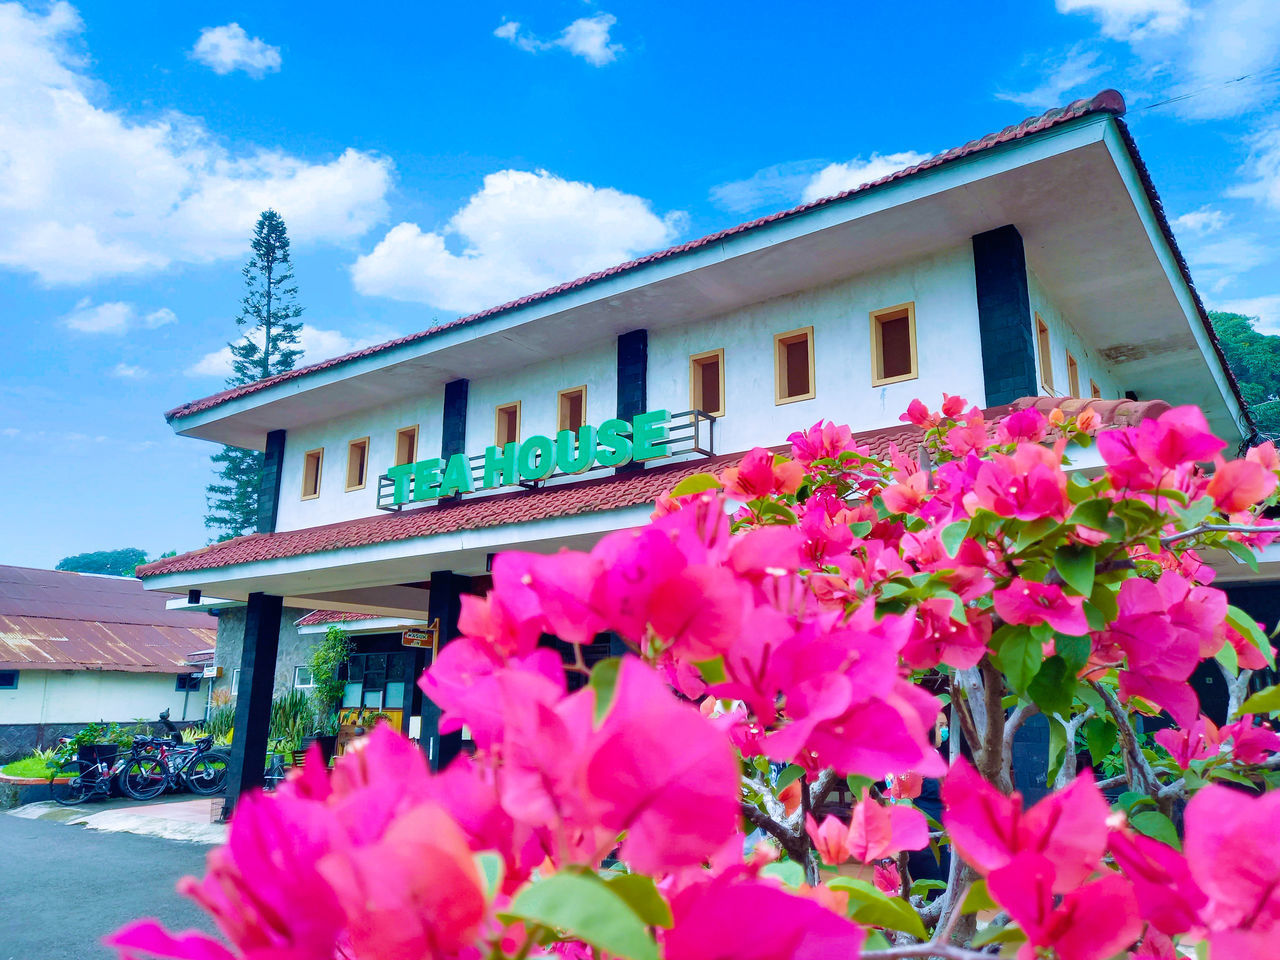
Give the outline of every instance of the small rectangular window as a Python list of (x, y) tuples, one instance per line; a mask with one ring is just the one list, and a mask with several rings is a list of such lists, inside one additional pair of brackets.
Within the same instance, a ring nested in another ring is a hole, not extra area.
[(396, 434), (396, 444), (395, 465), (414, 463), (416, 459), (418, 434), (418, 425), (399, 429)]
[(1054, 393), (1049, 329), (1038, 313), (1035, 317), (1039, 370), (1042, 387), (1050, 396)]
[(0, 690), (12, 690), (18, 688), (19, 671), (15, 670), (2, 670), (0, 673)]
[(495, 444), (500, 448), (505, 447), (507, 443), (519, 441), (520, 431), (520, 401), (499, 405), (495, 412)]
[(185, 691), (199, 691), (202, 679), (200, 674), (194, 674), (190, 675), (177, 675), (175, 689), (180, 692)]
[(1068, 350), (1066, 355), (1069, 396), (1074, 397), (1080, 397), (1080, 382), (1078, 364), (1073, 355)]
[(368, 459), (369, 437), (349, 442), (348, 453), (346, 491), (353, 491), (365, 488)]
[(294, 680), (293, 685), (295, 689), (312, 689), (315, 685), (313, 679), (311, 668), (308, 666), (296, 666), (294, 673)]
[(871, 312), (872, 386), (878, 386), (918, 378), (914, 313), (914, 303), (907, 303)]
[(807, 327), (775, 336), (775, 402), (779, 404), (811, 399), (815, 396), (813, 340), (813, 327)]
[(565, 430), (578, 431), (585, 423), (586, 385), (562, 391), (557, 394), (557, 431)]
[(723, 348), (696, 354), (690, 356), (690, 408), (718, 417), (724, 415), (724, 363)]
[(323, 457), (323, 447), (306, 452), (304, 458), (302, 488), (302, 499), (311, 499), (319, 497)]
[(1097, 383), (1091, 379), (1090, 384), (1091, 397), (1095, 399), (1101, 399), (1102, 395), (1101, 389)]

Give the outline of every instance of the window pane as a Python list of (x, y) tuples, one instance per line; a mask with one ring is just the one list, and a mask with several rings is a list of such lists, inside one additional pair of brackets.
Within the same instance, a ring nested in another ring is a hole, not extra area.
[(720, 365), (717, 358), (709, 358), (698, 362), (698, 368), (700, 379), (700, 408), (706, 413), (719, 413), (722, 409), (720, 393)]
[(350, 682), (345, 685), (342, 700), (342, 707), (347, 708), (355, 708), (360, 706), (360, 702), (362, 689), (362, 684), (358, 682)]
[(397, 434), (396, 465), (411, 463), (416, 460), (416, 429), (409, 428), (401, 430)]
[(364, 692), (362, 707), (381, 709), (382, 705), (382, 691), (380, 690), (368, 690)]
[(348, 662), (348, 677), (350, 681), (357, 682), (362, 681), (364, 677), (366, 661), (366, 657), (361, 655), (351, 656)]
[(905, 315), (880, 320), (881, 371), (884, 379), (910, 375), (912, 370), (911, 339), (909, 317)]
[(407, 654), (389, 654), (387, 660), (387, 667), (386, 674), (387, 680), (404, 680), (408, 672), (408, 665), (411, 655)]
[(791, 397), (804, 395), (810, 393), (808, 338), (804, 337), (785, 344), (785, 364), (786, 384), (785, 395)]
[(405, 682), (388, 682), (384, 688), (385, 694), (384, 701), (384, 705), (390, 708), (398, 709), (402, 707), (404, 698)]

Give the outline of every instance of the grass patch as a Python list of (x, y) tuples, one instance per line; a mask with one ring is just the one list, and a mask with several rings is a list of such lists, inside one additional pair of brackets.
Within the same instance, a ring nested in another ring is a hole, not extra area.
[(52, 772), (43, 757), (29, 756), (9, 763), (0, 769), (0, 773), (8, 776), (30, 778), (48, 779)]

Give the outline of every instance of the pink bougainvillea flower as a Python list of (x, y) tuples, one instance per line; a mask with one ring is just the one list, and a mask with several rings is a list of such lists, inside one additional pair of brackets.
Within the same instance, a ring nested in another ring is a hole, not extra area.
[(893, 856), (904, 850), (919, 850), (928, 846), (928, 827), (925, 815), (913, 807), (897, 804), (883, 805), (869, 799), (853, 805), (848, 832), (848, 847), (853, 858), (866, 863)]
[(1199, 925), (1198, 916), (1207, 899), (1192, 877), (1186, 860), (1182, 853), (1158, 841), (1124, 828), (1111, 831), (1108, 842), (1110, 853), (1132, 885), (1141, 916), (1156, 929), (1170, 935), (1183, 933)]
[(1181, 769), (1187, 769), (1192, 761), (1205, 759), (1217, 755), (1220, 744), (1226, 737), (1225, 731), (1220, 732), (1216, 725), (1208, 718), (1201, 714), (1190, 728), (1184, 730), (1168, 728), (1157, 731), (1154, 736), (1156, 742), (1168, 752)]
[[(834, 957), (858, 957), (865, 935), (863, 929), (811, 898), (794, 894), (764, 880), (748, 879), (737, 880), (727, 875), (684, 889), (670, 901), (674, 926), (662, 936), (664, 960), (829, 960)], [(747, 918), (767, 918), (767, 923), (744, 922)]]
[(910, 639), (902, 650), (903, 661), (913, 669), (928, 669), (943, 663), (961, 669), (976, 666), (986, 651), (991, 633), (991, 619), (986, 613), (975, 608), (967, 608), (965, 622), (957, 622), (953, 617), (954, 607), (952, 601), (942, 598), (930, 598), (916, 608), (917, 622)]
[(994, 608), (997, 614), (1009, 624), (1034, 625), (1047, 622), (1056, 632), (1079, 637), (1089, 632), (1088, 622), (1083, 609), (1084, 597), (1066, 595), (1058, 585), (1026, 580), (1017, 576), (1007, 587), (993, 591)]
[(902, 878), (897, 864), (894, 860), (875, 864), (873, 871), (873, 885), (881, 892), (889, 896), (900, 896), (902, 891)]
[(1030, 851), (1021, 851), (1003, 867), (992, 871), (987, 878), (989, 893), (1027, 935), (1027, 941), (1018, 949), (1017, 960), (1036, 960), (1051, 948), (1055, 960), (1106, 960), (1130, 945), (1141, 935), (1143, 926), (1130, 884), (1122, 876), (1110, 872), (1101, 878), (1083, 885), (1073, 884), (1058, 902), (1054, 895), (1056, 891), (1055, 866), (1047, 857)]
[(1012, 456), (994, 454), (991, 459), (978, 461), (972, 488), (962, 499), (970, 513), (981, 507), (1000, 516), (1024, 520), (1033, 520), (1045, 518), (1064, 519), (1069, 505), (1066, 476), (1061, 465), (1061, 455), (1054, 450), (1032, 443), (1021, 443)]
[(1227, 445), (1211, 433), (1202, 412), (1197, 407), (1185, 406), (1167, 411), (1156, 420), (1144, 420), (1138, 427), (1100, 432), (1098, 436), (1098, 448), (1107, 466), (1107, 475), (1117, 490), (1152, 490), (1166, 484), (1170, 473), (1191, 464), (1210, 460)]
[(895, 799), (914, 799), (920, 796), (923, 788), (923, 779), (919, 773), (914, 771), (907, 771), (893, 776), (893, 780), (889, 788), (889, 795)]
[(943, 395), (944, 400), (941, 406), (941, 412), (945, 417), (953, 419), (958, 418), (963, 412), (968, 403), (966, 399), (957, 395), (951, 395), (944, 392)]
[(1261, 464), (1251, 460), (1240, 460), (1224, 461), (1218, 457), (1213, 475), (1208, 483), (1207, 492), (1219, 509), (1229, 513), (1246, 510), (1268, 497), (1275, 491), (1277, 484), (1277, 475)]
[(455, 956), (474, 941), (486, 911), (484, 888), (465, 837), (447, 813), (433, 804), (423, 804), (396, 818), (379, 842), (361, 847), (340, 848), (322, 858), (317, 865), (337, 895), (347, 920), (346, 931), (355, 955), (390, 960), (416, 960), (420, 958)]
[(792, 433), (787, 439), (792, 445), (792, 458), (807, 468), (816, 460), (825, 459), (837, 459), (842, 452), (864, 452), (852, 439), (852, 434), (849, 426), (833, 424), (831, 421), (823, 420), (815, 424), (807, 430)]
[(269, 957), (286, 957), (290, 960), (313, 960), (305, 954), (257, 951), (252, 954), (236, 954), (218, 941), (204, 933), (192, 930), (174, 934), (167, 931), (155, 919), (145, 919), (131, 923), (106, 937), (103, 942), (117, 951), (121, 960), (232, 960), (265, 960)]
[(932, 412), (920, 399), (913, 399), (909, 404), (906, 412), (898, 417), (901, 422), (913, 424), (927, 430), (938, 427), (942, 421), (939, 414)]
[(727, 736), (693, 706), (678, 702), (654, 671), (633, 656), (622, 660), (612, 706), (592, 742), (584, 770), (584, 783), (601, 822), (613, 831), (628, 831), (621, 856), (637, 870), (650, 873), (700, 863), (735, 831), (738, 817), (738, 763)]
[(1248, 715), (1238, 721), (1223, 727), (1220, 732), (1221, 740), (1232, 740), (1231, 752), (1234, 759), (1243, 764), (1260, 764), (1275, 753), (1280, 752), (1280, 737), (1267, 721), (1255, 725), (1253, 715)]
[(1049, 422), (1043, 413), (1033, 406), (1016, 412), (1001, 420), (997, 432), (997, 442), (1003, 444), (1026, 443), (1038, 443), (1043, 440), (1048, 430)]
[(1201, 912), (1201, 920), (1208, 929), (1212, 956), (1230, 957), (1234, 960), (1265, 960), (1275, 955), (1275, 939), (1280, 933), (1280, 862), (1271, 849), (1273, 839), (1280, 831), (1280, 792), (1271, 792), (1255, 797), (1225, 786), (1210, 783), (1191, 798), (1185, 811), (1185, 853), (1190, 872), (1209, 900)]
[(880, 495), (887, 509), (892, 513), (912, 513), (917, 511), (929, 495), (929, 475), (922, 471), (918, 471), (903, 478), (902, 482), (888, 486), (881, 491)]
[[(1126, 702), (1136, 697), (1168, 712), (1180, 726), (1188, 727), (1195, 723), (1200, 707), (1196, 694), (1186, 681), (1149, 676), (1133, 671), (1126, 670), (1119, 673), (1119, 693), (1121, 700)], [(1142, 712), (1152, 713), (1157, 712), (1145, 708)]]
[(776, 494), (791, 494), (798, 490), (804, 478), (804, 465), (798, 462), (779, 457), (766, 448), (756, 448), (745, 455), (738, 466), (725, 468), (719, 476), (728, 497), (750, 501)]
[(1274, 472), (1280, 471), (1280, 456), (1271, 440), (1249, 449), (1246, 453), (1245, 459), (1251, 462), (1259, 464), (1269, 471)]
[(827, 815), (819, 826), (811, 814), (807, 814), (805, 821), (806, 832), (814, 844), (814, 848), (824, 863), (835, 866), (843, 863), (850, 858), (849, 839), (849, 827), (833, 815)]
[(963, 757), (953, 763), (941, 790), (945, 808), (942, 820), (958, 853), (983, 875), (1007, 865), (1019, 852), (1029, 851), (1044, 856), (1053, 867), (1053, 891), (1062, 893), (1077, 886), (1095, 870), (1106, 847), (1107, 803), (1086, 769), (1068, 787), (1051, 794), (1029, 809), (1023, 811), (1021, 794), (1004, 795), (979, 775)]

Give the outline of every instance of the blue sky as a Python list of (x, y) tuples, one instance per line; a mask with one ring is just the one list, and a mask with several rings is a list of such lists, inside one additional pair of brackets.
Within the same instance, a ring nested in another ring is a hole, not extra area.
[(233, 337), (248, 235), (259, 209), (275, 205), (289, 222), (311, 361), (401, 334), (868, 179), (1109, 85), (1126, 94), (1130, 123), (1209, 305), (1247, 310), (1280, 333), (1280, 4), (1269, 0), (1030, 0), (965, 4), (648, 3), (516, 2), (378, 5), (376, 17), (344, 4), (0, 3), (0, 351), (7, 361), (0, 388), (0, 562), (50, 567), (68, 553), (137, 545), (150, 553), (201, 546), (210, 445), (172, 436), (162, 411), (223, 387), (222, 348)]

